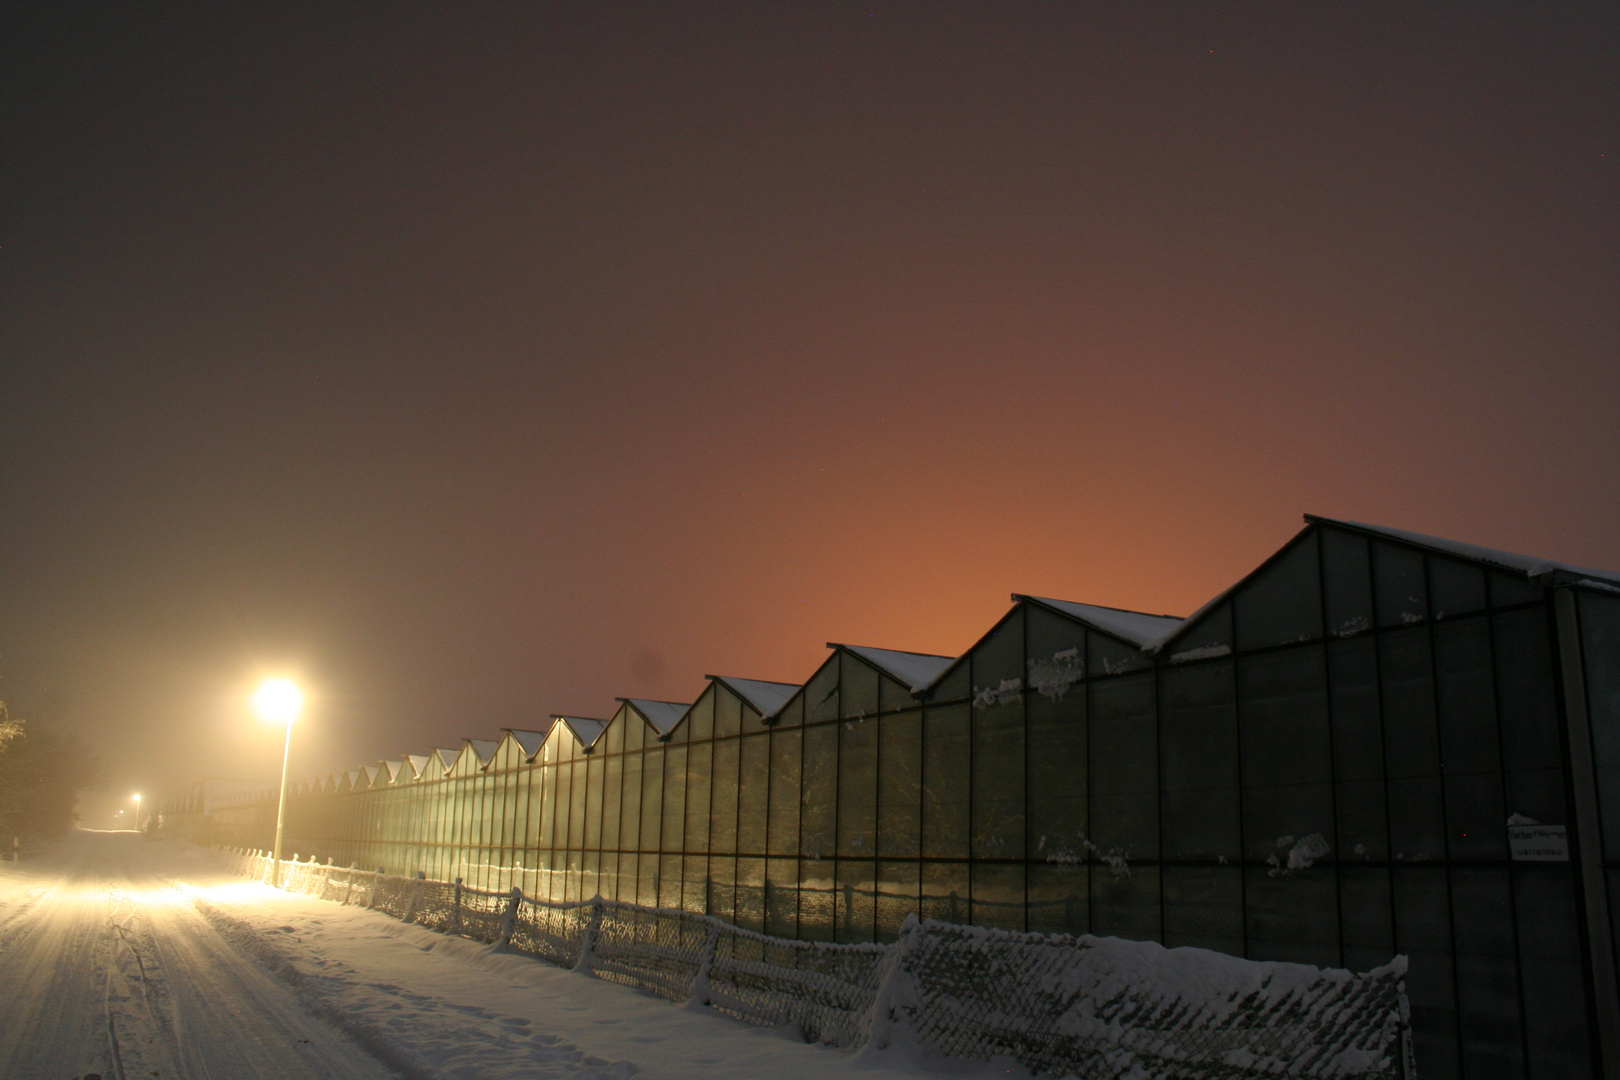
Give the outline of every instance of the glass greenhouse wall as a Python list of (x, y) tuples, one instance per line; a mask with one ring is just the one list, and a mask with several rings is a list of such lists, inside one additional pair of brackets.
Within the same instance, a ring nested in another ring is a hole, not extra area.
[(1185, 620), (1025, 596), (960, 658), (838, 645), (802, 686), (714, 677), (691, 706), (626, 698), (608, 721), (556, 716), (541, 727), (303, 784), (289, 804), (286, 851), (563, 900), (603, 897), (701, 911), (771, 935), (830, 941), (892, 941), (907, 914), (1016, 930), (1114, 935), (1266, 959), (1366, 969), (1407, 953), (1418, 1065), (1424, 1077), (1591, 1077), (1620, 1069), (1615, 977), (1620, 885), (1620, 577), (1402, 533), (1312, 518), (1303, 532), (1242, 582)]

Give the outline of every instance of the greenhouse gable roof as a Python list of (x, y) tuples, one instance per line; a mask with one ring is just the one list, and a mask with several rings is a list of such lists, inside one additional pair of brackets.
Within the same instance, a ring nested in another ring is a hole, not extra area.
[(833, 643), (828, 643), (828, 647), (847, 650), (916, 692), (931, 684), (933, 680), (955, 661), (954, 657)]
[(1012, 594), (1013, 602), (1025, 601), (1035, 603), (1080, 621), (1098, 630), (1142, 647), (1163, 639), (1183, 623), (1182, 617), (1151, 614), (1129, 610), (1019, 594)]
[(606, 720), (560, 715), (553, 718), (563, 722), (573, 734), (580, 746), (587, 750), (591, 749), (608, 724)]
[(542, 747), (552, 725), (548, 725), (546, 732), (539, 732), (522, 729), (508, 729), (510, 734), (519, 747), (526, 760), (532, 760)]
[(1513, 553), (1472, 544), (1391, 528), (1307, 514), (1305, 518), (1307, 522), (1344, 528), (1427, 548), (1431, 550), (1521, 574), (1533, 578), (1559, 572), (1575, 579), (1590, 578), (1612, 585), (1620, 585), (1620, 572), (1584, 568), (1572, 564)]
[(678, 703), (636, 698), (618, 698), (618, 700), (630, 706), (654, 727), (661, 739), (671, 733), (690, 707), (690, 703)]
[(800, 688), (798, 684), (782, 683), (713, 675), (705, 677), (722, 683), (751, 705), (765, 718), (773, 718)]

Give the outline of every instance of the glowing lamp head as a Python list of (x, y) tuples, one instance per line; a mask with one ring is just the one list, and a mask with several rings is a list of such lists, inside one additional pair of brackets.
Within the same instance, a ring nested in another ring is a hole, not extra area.
[(267, 680), (260, 686), (253, 699), (255, 708), (264, 719), (279, 723), (291, 724), (300, 714), (304, 699), (303, 694), (295, 684), (287, 679), (278, 678)]

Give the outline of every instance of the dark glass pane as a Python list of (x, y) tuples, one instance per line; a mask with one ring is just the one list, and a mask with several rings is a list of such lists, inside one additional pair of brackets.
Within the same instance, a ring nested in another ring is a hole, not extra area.
[[(663, 821), (658, 850), (666, 854), (684, 852), (684, 832), (687, 770), (687, 746), (672, 746), (665, 750), (664, 783), (662, 806)], [(680, 906), (677, 899), (673, 906)]]
[(864, 662), (845, 652), (840, 658), (840, 694), (839, 716), (860, 718), (874, 716), (879, 712), (879, 676), (877, 671)]
[(1445, 851), (1437, 724), (1435, 718), (1428, 629), (1418, 628), (1381, 635), (1379, 643), (1391, 837), (1397, 861), (1438, 859)]
[(1620, 599), (1584, 591), (1579, 593), (1579, 613), (1590, 725), (1606, 858), (1620, 861)]
[(861, 859), (857, 860), (841, 859), (837, 862), (835, 904), (835, 940), (842, 942), (868, 942), (873, 940), (876, 914), (875, 899), (875, 865), (871, 860)]
[(961, 704), (928, 708), (925, 712), (923, 752), (923, 851), (926, 856), (943, 858), (966, 857), (968, 852), (969, 738), (969, 708)]
[[(1223, 603), (1203, 616), (1189, 628), (1178, 633), (1176, 641), (1168, 647), (1168, 658), (1171, 663), (1181, 663), (1224, 655), (1232, 650), (1233, 636), (1231, 603)], [(1092, 672), (1096, 674), (1095, 664)]]
[(711, 779), (713, 742), (691, 744), (688, 749), (688, 762), (687, 769), (685, 850), (690, 853), (707, 853), (709, 849), (709, 829), (711, 817)]
[(1414, 549), (1375, 541), (1372, 552), (1378, 624), (1383, 627), (1399, 626), (1422, 621), (1428, 613), (1424, 578), (1422, 553)]
[(1239, 713), (1241, 720), (1245, 859), (1272, 862), (1288, 871), (1328, 858), (1332, 852), (1327, 838), (1334, 835), (1330, 730), (1328, 726), (1325, 657), (1321, 646), (1308, 646), (1244, 659), (1238, 667)]
[(1245, 872), (1245, 901), (1248, 956), (1252, 959), (1283, 961), (1334, 967), (1339, 963), (1338, 921), (1336, 877), (1332, 866), (1290, 871), (1285, 868), (1246, 867)]
[(712, 683), (689, 709), (683, 724), (690, 740), (695, 741), (711, 739), (714, 734), (716, 699), (717, 693), (730, 697), (729, 692), (721, 690)]
[(1521, 575), (1510, 575), (1492, 571), (1489, 575), (1489, 589), (1493, 606), (1499, 607), (1542, 602), (1545, 596), (1540, 585)]
[(624, 759), (621, 755), (604, 759), (604, 774), (601, 835), (600, 847), (605, 850), (617, 850), (620, 846), (621, 801), (624, 789), (623, 776)]
[(1436, 625), (1432, 630), (1438, 695), (1438, 713), (1450, 852), (1453, 858), (1506, 859), (1507, 853), (1502, 788), (1488, 623), (1481, 617)]
[(973, 923), (978, 926), (1021, 932), (1025, 930), (1025, 866), (1021, 864), (979, 862), (973, 865), (972, 874)]
[(920, 876), (918, 863), (914, 861), (881, 862), (877, 864), (876, 941), (889, 942), (895, 940), (907, 916), (918, 912)]
[(1396, 950), (1409, 956), (1407, 987), (1412, 1016), (1414, 1052), (1423, 1077), (1460, 1077), (1455, 986), (1452, 971), (1450, 909), (1445, 870), (1437, 868), (1396, 868), (1393, 872)]
[(1016, 697), (1010, 701), (972, 709), (973, 733), (972, 756), (972, 853), (974, 858), (1023, 858), (1026, 824), (1024, 799), (1025, 777), (1025, 753), (1022, 697)]
[(1561, 737), (1552, 655), (1545, 609), (1537, 607), (1493, 615), (1494, 648), (1504, 761), (1506, 768), (1507, 810), (1546, 824), (1566, 824)]
[(932, 687), (928, 696), (928, 700), (941, 703), (957, 701), (971, 696), (970, 677), (970, 663), (965, 659), (959, 662)]
[(921, 814), (922, 721), (919, 710), (885, 716), (881, 721), (878, 784), (878, 850), (880, 855), (892, 857), (916, 857), (920, 852)]
[(737, 822), (737, 851), (742, 854), (762, 855), (766, 853), (766, 829), (770, 775), (770, 735), (750, 735), (737, 741), (740, 751)]
[(1138, 647), (1095, 632), (1088, 632), (1087, 670), (1090, 677), (1094, 678), (1138, 671), (1151, 666), (1152, 661)]
[(835, 652), (806, 684), (804, 694), (807, 724), (835, 719), (839, 716), (838, 692), (839, 688), (839, 668), (840, 654)]
[(774, 723), (775, 727), (795, 727), (802, 724), (805, 710), (805, 691), (794, 696), (779, 714)]
[(1235, 602), (1237, 648), (1244, 650), (1317, 639), (1322, 636), (1323, 614), (1316, 533), (1311, 532), (1288, 548), (1238, 591)]
[(894, 712), (912, 707), (916, 702), (908, 688), (885, 676), (880, 681), (880, 711), (884, 713)]
[(1365, 972), (1389, 963), (1396, 954), (1392, 921), (1392, 904), (1388, 869), (1381, 867), (1340, 867), (1340, 885), (1343, 964), (1352, 971)]
[(1567, 865), (1517, 865), (1513, 870), (1530, 1075), (1537, 1077), (1582, 1078), (1594, 1076), (1584, 976), (1573, 875)]
[(1329, 528), (1321, 530), (1323, 573), (1327, 625), (1330, 634), (1343, 637), (1360, 633), (1371, 628), (1373, 620), (1371, 573), (1367, 542), (1363, 537)]
[(582, 845), (587, 849), (599, 849), (601, 845), (601, 836), (603, 820), (603, 784), (605, 773), (604, 760), (599, 757), (591, 757), (587, 763), (587, 798), (585, 810), (585, 832)]
[[(1121, 678), (1090, 682), (1092, 840), (1098, 856), (1105, 858), (1156, 858), (1158, 854), (1158, 807), (1155, 705), (1155, 679), (1152, 671)], [(1153, 921), (1157, 933), (1156, 907)]]
[(1160, 670), (1161, 766), (1164, 858), (1238, 859), (1239, 855), (1237, 724), (1231, 659)]
[(1022, 607), (1015, 607), (971, 653), (972, 681), (976, 704), (990, 703), (1016, 695), (1023, 685), (1024, 659)]
[(1429, 585), (1435, 620), (1483, 611), (1487, 607), (1484, 571), (1474, 566), (1451, 559), (1430, 555), (1428, 559)]
[(1243, 954), (1244, 938), (1242, 869), (1237, 866), (1186, 866), (1168, 865), (1162, 868), (1164, 879), (1164, 944), (1168, 947), (1193, 946), (1239, 956)]
[(707, 913), (730, 923), (735, 923), (735, 888), (736, 860), (728, 857), (710, 856), (708, 872), (709, 889), (706, 905)]
[(766, 724), (760, 712), (746, 702), (740, 702), (740, 723), (741, 731), (745, 733), (754, 733), (766, 730)]
[[(838, 853), (845, 857), (869, 858), (876, 852), (878, 738), (879, 722), (875, 716), (865, 719), (851, 719), (840, 724), (837, 796)], [(811, 728), (806, 737), (822, 729)]]
[(1028, 927), (1031, 932), (1079, 935), (1089, 932), (1089, 865), (1079, 864), (1033, 864), (1028, 867)]
[(1135, 866), (1118, 871), (1106, 865), (1093, 865), (1091, 876), (1091, 903), (1092, 933), (1102, 936), (1115, 936), (1135, 940), (1161, 940), (1161, 918), (1159, 868), (1151, 865)]
[[(643, 852), (656, 852), (660, 850), (660, 829), (664, 814), (664, 748), (652, 749), (641, 754), (643, 765), (641, 815), (641, 840), (640, 847)], [(651, 874), (656, 875), (656, 869), (648, 871), (648, 860), (643, 860), (644, 881)]]
[(1513, 919), (1508, 872), (1504, 869), (1458, 868), (1452, 870), (1452, 910), (1454, 914), (1456, 961), (1465, 1074), (1470, 1077), (1517, 1078), (1525, 1075), (1520, 1021)]
[(771, 761), (770, 765), (768, 855), (796, 855), (800, 841), (799, 813), (801, 790), (801, 775), (802, 729), (795, 728), (771, 733)]
[(731, 854), (737, 850), (738, 776), (738, 762), (741, 740), (729, 739), (713, 744), (712, 821), (709, 850), (716, 854)]
[(800, 814), (800, 854), (811, 861), (833, 856), (836, 848), (837, 784), (838, 761), (836, 724), (803, 728), (804, 744), (803, 773)]
[(1086, 647), (1085, 630), (1081, 624), (1036, 605), (1025, 604), (1026, 644), (1026, 679), (1029, 689), (1051, 700), (1061, 701), (1085, 674)]
[(619, 847), (621, 851), (635, 851), (641, 848), (640, 826), (641, 816), (643, 754), (636, 753), (623, 755), (623, 780)]
[(793, 939), (798, 937), (798, 860), (791, 858), (769, 858), (766, 862), (765, 907), (765, 933), (774, 936)]
[(739, 734), (741, 730), (743, 708), (740, 699), (730, 690), (722, 686), (712, 684), (714, 696), (714, 734), (716, 738), (725, 738)]
[(921, 863), (921, 911), (922, 917), (950, 923), (964, 924), (970, 921), (968, 864), (964, 862), (949, 863)]
[(736, 860), (735, 921), (737, 926), (756, 932), (765, 932), (765, 859), (741, 857)]
[(800, 861), (799, 900), (799, 922), (798, 935), (802, 940), (834, 941), (835, 891), (835, 860), (829, 857), (822, 859), (804, 859)]
[(1337, 823), (1337, 857), (1342, 861), (1384, 859), (1388, 858), (1383, 758), (1375, 646), (1371, 637), (1332, 643), (1328, 646), (1330, 705), (1332, 719)]
[(1088, 829), (1088, 793), (1086, 695), (1082, 686), (1060, 700), (1039, 695), (1027, 698), (1030, 748), (1029, 759), (1029, 815), (1028, 850), (1031, 858), (1070, 864), (1085, 858)]

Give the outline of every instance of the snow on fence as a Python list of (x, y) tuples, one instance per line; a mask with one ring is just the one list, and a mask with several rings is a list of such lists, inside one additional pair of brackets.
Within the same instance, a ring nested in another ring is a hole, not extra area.
[[(984, 1061), (1007, 1056), (1038, 1073), (1106, 1080), (1229, 1080), (1265, 1076), (1416, 1079), (1409, 1039), (1404, 957), (1366, 974), (1287, 963), (1249, 961), (1205, 950), (1098, 937), (1015, 933), (910, 918), (895, 944), (836, 944), (770, 938), (697, 913), (604, 900), (558, 903), (449, 883), (296, 861), (282, 862), (282, 888), (386, 912), (398, 918), (655, 992), (669, 999), (708, 1005), (757, 1026), (797, 1025), (806, 1039), (843, 1047), (912, 1043), (934, 1052)], [(269, 881), (271, 860), (260, 853), (225, 853), (242, 875)]]

